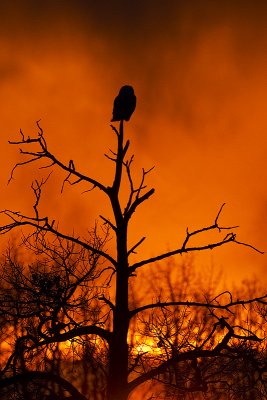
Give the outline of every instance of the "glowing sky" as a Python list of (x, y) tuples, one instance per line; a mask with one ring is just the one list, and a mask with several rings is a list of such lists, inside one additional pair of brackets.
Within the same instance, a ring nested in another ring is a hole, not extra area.
[[(108, 182), (110, 167), (103, 155), (115, 142), (109, 123), (114, 98), (122, 84), (133, 84), (137, 97), (137, 110), (126, 127), (136, 158), (135, 168), (156, 166), (147, 183), (156, 188), (155, 196), (135, 215), (132, 238), (148, 237), (142, 248), (145, 256), (153, 255), (181, 243), (186, 227), (193, 229), (213, 222), (222, 203), (227, 202), (222, 218), (222, 224), (239, 225), (239, 238), (265, 250), (267, 233), (266, 219), (267, 207), (266, 183), (267, 125), (266, 101), (267, 89), (267, 2), (224, 1), (221, 5), (213, 1), (140, 1), (64, 1), (24, 1), (0, 2), (0, 13), (1, 145), (1, 208), (7, 207), (22, 211), (30, 210), (32, 197), (29, 184), (35, 176), (31, 167), (19, 172), (10, 186), (6, 187), (9, 171), (18, 158), (17, 150), (7, 145), (7, 140), (16, 138), (20, 127), (26, 134), (35, 132), (35, 121), (40, 119), (52, 150), (67, 162), (71, 157), (82, 170)], [(67, 188), (63, 198), (60, 192), (62, 174), (53, 174), (45, 193), (45, 205), (64, 227), (85, 230), (101, 211), (98, 194), (81, 195), (78, 188)], [(263, 274), (266, 266), (266, 258), (245, 248), (229, 247), (195, 258), (201, 267), (213, 263), (216, 269), (222, 268), (230, 279)]]

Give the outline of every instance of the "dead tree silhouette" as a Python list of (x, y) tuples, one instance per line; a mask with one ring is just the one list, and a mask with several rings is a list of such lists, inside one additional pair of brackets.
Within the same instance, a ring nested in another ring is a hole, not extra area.
[[(134, 156), (128, 154), (130, 142), (124, 135), (124, 122), (129, 120), (135, 108), (136, 100), (133, 89), (129, 86), (123, 86), (114, 102), (113, 121), (120, 121), (119, 127), (111, 125), (116, 139), (116, 149), (105, 155), (114, 167), (111, 183), (105, 183), (79, 170), (72, 159), (66, 164), (50, 151), (42, 128), (37, 121), (37, 136), (25, 136), (22, 131), (20, 139), (9, 143), (20, 147), (20, 153), (25, 159), (17, 163), (11, 172), (10, 181), (18, 167), (42, 161), (42, 169), (49, 170), (58, 168), (67, 174), (62, 184), (78, 185), (82, 183), (89, 193), (97, 188), (109, 203), (112, 216), (100, 215), (103, 229), (100, 236), (97, 230), (87, 230), (91, 234), (85, 237), (74, 232), (68, 233), (50, 216), (44, 214), (40, 205), (43, 195), (43, 188), (49, 179), (35, 180), (32, 185), (35, 200), (31, 214), (5, 209), (1, 213), (5, 221), (0, 225), (0, 234), (26, 227), (31, 231), (22, 242), (39, 254), (44, 253), (57, 261), (57, 268), (65, 274), (65, 280), (58, 279), (58, 274), (46, 275), (45, 279), (34, 272), (30, 281), (27, 277), (21, 280), (15, 279), (14, 284), (31, 297), (31, 303), (18, 301), (16, 292), (9, 290), (10, 297), (3, 295), (0, 302), (1, 314), (23, 319), (33, 318), (31, 332), (22, 331), (19, 337), (13, 341), (13, 351), (1, 371), (0, 389), (25, 379), (46, 379), (58, 383), (76, 399), (86, 399), (76, 387), (76, 383), (44, 370), (45, 366), (34, 362), (37, 352), (61, 342), (78, 340), (82, 337), (92, 338), (87, 354), (91, 358), (92, 342), (107, 352), (105, 357), (99, 356), (97, 364), (102, 362), (105, 378), (104, 392), (106, 400), (125, 400), (139, 386), (148, 381), (156, 381), (172, 368), (188, 361), (195, 372), (204, 359), (238, 356), (238, 349), (234, 342), (260, 342), (257, 333), (243, 326), (243, 322), (233, 325), (227, 319), (227, 315), (233, 313), (235, 309), (253, 303), (266, 304), (267, 295), (247, 300), (234, 299), (230, 294), (225, 297), (221, 294), (201, 301), (166, 297), (162, 299), (148, 298), (140, 304), (130, 303), (128, 286), (136, 284), (143, 270), (151, 277), (151, 270), (156, 271), (157, 264), (174, 256), (213, 249), (230, 244), (245, 245), (257, 250), (252, 246), (238, 241), (234, 226), (223, 226), (219, 221), (224, 205), (221, 206), (212, 223), (194, 230), (186, 230), (184, 240), (172, 249), (147, 258), (138, 253), (146, 237), (142, 236), (129, 244), (129, 226), (138, 208), (153, 195), (155, 190), (147, 187), (146, 178), (153, 168), (142, 170), (138, 181), (133, 171)], [(174, 306), (179, 310), (208, 309), (211, 320), (210, 329), (196, 338), (186, 337), (182, 347), (176, 346), (169, 326), (164, 325), (170, 318)], [(128, 340), (133, 321), (145, 322), (143, 315), (157, 315), (157, 311), (163, 319), (158, 319), (159, 329), (152, 328), (153, 339), (163, 351), (158, 352), (156, 361), (154, 355), (130, 346)], [(79, 296), (72, 298), (79, 286), (93, 305), (98, 301), (96, 309), (88, 307), (89, 317), (80, 321), (83, 306), (87, 305)], [(204, 377), (193, 390), (209, 390)], [(31, 357), (23, 371), (18, 362), (18, 353), (24, 361)], [(33, 298), (37, 293), (31, 288), (37, 285), (41, 288), (37, 303)], [(209, 239), (203, 238), (202, 233), (210, 234)], [(104, 273), (106, 285), (102, 289)], [(216, 239), (211, 239), (211, 234), (216, 234)], [(222, 312), (224, 320), (222, 329)], [(78, 305), (81, 310), (77, 313)]]

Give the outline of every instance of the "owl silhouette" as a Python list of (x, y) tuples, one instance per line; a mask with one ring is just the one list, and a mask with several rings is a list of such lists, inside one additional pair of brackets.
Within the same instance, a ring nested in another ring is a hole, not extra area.
[(114, 103), (113, 112), (113, 116), (111, 120), (111, 122), (116, 121), (120, 121), (122, 120), (129, 121), (130, 118), (135, 109), (136, 105), (136, 97), (134, 93), (134, 89), (130, 86), (128, 85), (124, 85), (126, 86), (122, 86), (117, 97), (115, 98)]

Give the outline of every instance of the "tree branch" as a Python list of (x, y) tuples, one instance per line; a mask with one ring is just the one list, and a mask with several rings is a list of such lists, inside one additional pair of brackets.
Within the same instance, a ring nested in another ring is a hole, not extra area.
[(116, 308), (114, 304), (107, 298), (103, 295), (101, 295), (100, 297), (99, 295), (99, 300), (100, 300), (104, 301), (108, 306), (109, 304), (110, 309), (114, 311)]
[(153, 187), (152, 189), (151, 189), (143, 195), (139, 197), (137, 197), (130, 207), (125, 216), (127, 220), (129, 220), (134, 212), (135, 212), (136, 208), (143, 202), (149, 198), (150, 196), (154, 194), (155, 190)]
[(150, 264), (170, 257), (174, 255), (182, 254), (191, 252), (207, 250), (211, 250), (217, 247), (233, 242), (237, 244), (244, 245), (251, 248), (259, 253), (263, 254), (263, 252), (259, 250), (255, 247), (251, 245), (240, 242), (236, 240), (236, 234), (232, 232), (229, 233), (220, 241), (200, 246), (187, 247), (189, 241), (192, 237), (204, 232), (217, 230), (220, 232), (223, 230), (230, 230), (238, 227), (237, 226), (223, 227), (218, 224), (218, 219), (225, 204), (225, 202), (221, 207), (215, 219), (215, 221), (212, 225), (195, 230), (191, 232), (187, 229), (186, 233), (186, 237), (181, 247), (172, 251), (167, 252), (157, 256), (146, 259), (136, 263), (129, 267), (129, 273), (131, 274), (135, 272), (139, 268), (147, 264)]
[(38, 134), (38, 138), (33, 138), (29, 137), (26, 139), (22, 131), (20, 130), (22, 140), (18, 141), (9, 141), (10, 144), (18, 145), (22, 144), (22, 145), (35, 143), (40, 146), (40, 151), (25, 151), (20, 148), (20, 154), (30, 156), (29, 160), (23, 162), (17, 163), (11, 171), (11, 175), (8, 182), (10, 182), (13, 178), (15, 170), (19, 167), (23, 165), (31, 163), (41, 159), (47, 159), (51, 161), (51, 164), (48, 166), (56, 165), (69, 174), (63, 183), (64, 187), (64, 182), (68, 181), (70, 176), (74, 176), (79, 179), (76, 183), (83, 181), (87, 182), (98, 188), (104, 192), (104, 193), (108, 194), (108, 188), (96, 180), (81, 173), (77, 171), (72, 160), (70, 160), (68, 166), (63, 163), (59, 160), (53, 154), (49, 152), (47, 146), (43, 133), (43, 131), (39, 124), (39, 121), (37, 121), (37, 125), (39, 130)]
[[(181, 301), (161, 302), (153, 303), (142, 306), (130, 311), (129, 314), (130, 318), (143, 311), (151, 309), (168, 307), (175, 306), (198, 307), (202, 307), (214, 309), (223, 309), (229, 311), (229, 309), (235, 306), (240, 305), (244, 306), (250, 304), (254, 303), (267, 304), (267, 293), (265, 295), (251, 299), (247, 300), (241, 300), (231, 301), (225, 304), (218, 304), (212, 302), (208, 303), (203, 303), (191, 301)], [(218, 298), (218, 296), (215, 297)]]
[(107, 341), (109, 343), (112, 335), (111, 332), (98, 326), (94, 325), (89, 325), (91, 326), (85, 326), (74, 328), (67, 332), (57, 334), (50, 337), (47, 337), (39, 342), (33, 345), (30, 349), (32, 349), (52, 343), (57, 343), (64, 342), (68, 340), (72, 340), (74, 338), (78, 336), (89, 335), (91, 334), (96, 335)]
[(137, 247), (141, 245), (142, 243), (146, 238), (147, 237), (142, 237), (128, 252), (128, 256), (132, 253), (136, 253), (136, 251), (135, 251)]
[(38, 371), (28, 371), (22, 373), (13, 375), (12, 377), (2, 378), (0, 381), (0, 388), (3, 389), (9, 386), (14, 385), (20, 383), (25, 384), (25, 382), (29, 382), (39, 380), (51, 381), (56, 383), (61, 386), (71, 394), (74, 399), (81, 400), (87, 400), (87, 398), (80, 393), (70, 382), (58, 375), (54, 375), (54, 374), (50, 372)]
[(77, 238), (73, 236), (62, 233), (57, 229), (54, 228), (54, 221), (50, 224), (47, 217), (40, 218), (32, 217), (28, 217), (23, 215), (18, 212), (14, 212), (9, 210), (5, 210), (0, 212), (2, 214), (10, 218), (13, 222), (0, 227), (0, 235), (6, 233), (19, 226), (30, 226), (36, 228), (36, 233), (40, 232), (48, 232), (62, 239), (64, 239), (70, 242), (75, 243), (92, 252), (102, 256), (110, 262), (115, 266), (117, 265), (116, 260), (108, 254), (102, 250), (92, 246), (88, 243)]
[[(138, 386), (143, 383), (165, 372), (167, 368), (175, 364), (183, 361), (196, 360), (199, 358), (213, 358), (218, 356), (223, 357), (228, 357), (228, 354), (221, 352), (228, 349), (228, 344), (231, 338), (235, 337), (245, 341), (248, 340), (253, 341), (257, 341), (261, 340), (255, 335), (251, 336), (246, 336), (236, 335), (231, 327), (221, 341), (214, 348), (210, 350), (206, 349), (202, 349), (197, 347), (195, 349), (176, 354), (168, 359), (169, 360), (164, 361), (159, 365), (146, 372), (129, 382), (129, 391), (131, 391)], [(238, 349), (235, 350), (238, 352)]]

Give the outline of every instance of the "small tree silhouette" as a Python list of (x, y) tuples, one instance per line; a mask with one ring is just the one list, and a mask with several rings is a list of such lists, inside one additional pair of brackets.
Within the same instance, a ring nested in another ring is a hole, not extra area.
[[(88, 238), (84, 239), (77, 235), (63, 232), (54, 220), (40, 214), (39, 207), (43, 187), (48, 179), (34, 180), (32, 187), (35, 197), (32, 216), (6, 209), (0, 213), (10, 221), (0, 227), (2, 234), (24, 226), (31, 228), (30, 233), (23, 238), (24, 245), (39, 256), (40, 262), (25, 269), (8, 254), (3, 266), (2, 278), (5, 283), (1, 296), (1, 312), (9, 321), (12, 352), (2, 367), (0, 386), (4, 391), (11, 386), (16, 388), (23, 381), (41, 390), (45, 399), (58, 398), (87, 399), (86, 395), (70, 373), (48, 365), (48, 351), (55, 358), (55, 346), (68, 341), (73, 359), (78, 358), (77, 349), (83, 349), (83, 372), (96, 369), (100, 377), (93, 395), (95, 399), (124, 400), (139, 386), (148, 381), (157, 380), (191, 391), (207, 391), (212, 382), (206, 382), (199, 365), (210, 359), (224, 360), (226, 355), (238, 357), (239, 351), (236, 343), (259, 342), (260, 338), (240, 320), (238, 324), (226, 317), (233, 314), (235, 309), (253, 303), (266, 305), (267, 295), (246, 300), (234, 299), (229, 292), (201, 300), (197, 298), (192, 301), (179, 296), (179, 291), (147, 303), (135, 303), (133, 297), (129, 298), (129, 286), (137, 284), (139, 273), (152, 265), (156, 271), (158, 263), (173, 256), (202, 251), (234, 243), (248, 246), (257, 251), (253, 246), (238, 241), (234, 232), (235, 227), (225, 227), (220, 225), (219, 219), (223, 209), (223, 204), (211, 224), (193, 231), (187, 230), (182, 245), (172, 250), (132, 263), (132, 256), (146, 238), (142, 237), (129, 247), (128, 238), (129, 225), (136, 210), (154, 194), (154, 188), (147, 189), (145, 180), (151, 169), (142, 171), (140, 181), (137, 185), (132, 175), (133, 156), (128, 156), (130, 141), (124, 139), (124, 122), (120, 121), (119, 128), (110, 125), (117, 138), (117, 150), (105, 155), (114, 166), (114, 178), (109, 186), (79, 171), (72, 160), (65, 164), (49, 150), (42, 127), (37, 121), (38, 133), (36, 137), (25, 137), (21, 130), (21, 140), (9, 142), (13, 145), (22, 146), (20, 153), (27, 158), (15, 165), (11, 173), (10, 182), (17, 167), (43, 161), (42, 169), (57, 167), (66, 172), (62, 188), (66, 182), (75, 185), (83, 182), (88, 185), (88, 189), (99, 189), (109, 201), (112, 209), (113, 220), (101, 215), (102, 229), (95, 227)], [(205, 325), (202, 332), (192, 330), (189, 325), (185, 333), (183, 324), (198, 318), (209, 313), (209, 324)], [(221, 239), (192, 246), (192, 239), (204, 232), (219, 233)], [(123, 179), (128, 180), (129, 190), (125, 205), (119, 200)], [(105, 248), (111, 232), (115, 236), (115, 256)], [(151, 353), (140, 345), (146, 337), (150, 337), (150, 345), (155, 348)], [(190, 366), (186, 383), (179, 371), (186, 363)], [(139, 325), (138, 347), (133, 333), (135, 325)], [(19, 321), (19, 328), (14, 336), (14, 320)], [(60, 394), (53, 388), (55, 384), (61, 388)], [(107, 294), (110, 287), (116, 295)], [(179, 336), (185, 336), (182, 345)], [(87, 386), (84, 379), (84, 392)]]

